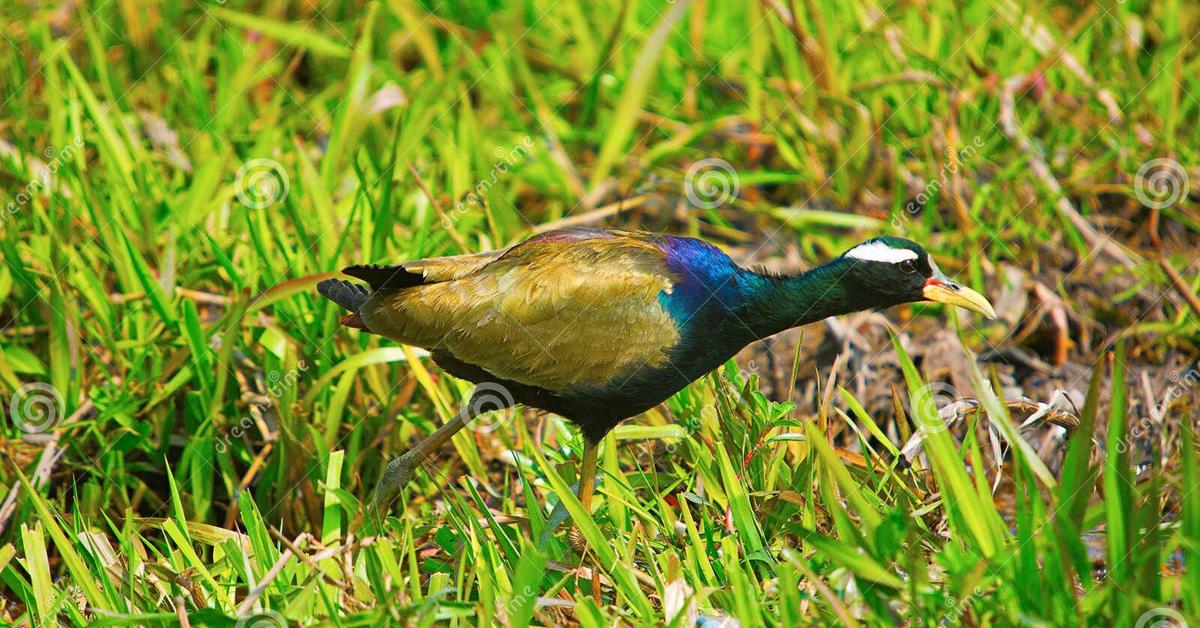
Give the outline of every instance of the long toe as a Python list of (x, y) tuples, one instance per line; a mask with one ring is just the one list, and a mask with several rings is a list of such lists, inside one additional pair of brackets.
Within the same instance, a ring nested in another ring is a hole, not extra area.
[(373, 507), (380, 512), (387, 512), (405, 487), (411, 480), (413, 476), (414, 465), (402, 456), (391, 461), (387, 466), (375, 490), (373, 498)]

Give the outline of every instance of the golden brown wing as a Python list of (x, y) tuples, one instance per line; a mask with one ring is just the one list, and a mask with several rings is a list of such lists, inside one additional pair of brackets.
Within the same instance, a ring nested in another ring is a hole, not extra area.
[(437, 282), (448, 281), (461, 278), (476, 272), (488, 264), (494, 261), (507, 252), (507, 249), (479, 253), (426, 259), (406, 263), (402, 265), (408, 271), (421, 274), (427, 282)]
[[(678, 342), (679, 334), (673, 319), (660, 302), (660, 293), (671, 290), (675, 280), (665, 266), (663, 251), (647, 236), (617, 232), (591, 231), (583, 232), (550, 232), (524, 242), (469, 271), (452, 268), (447, 262), (436, 260), (439, 275), (452, 278), (375, 296), (361, 314), (368, 329), (408, 344), (449, 351), (455, 358), (477, 366), (501, 378), (554, 390), (609, 381), (641, 365), (658, 366), (666, 362), (668, 351)], [(404, 267), (415, 271), (420, 261)]]

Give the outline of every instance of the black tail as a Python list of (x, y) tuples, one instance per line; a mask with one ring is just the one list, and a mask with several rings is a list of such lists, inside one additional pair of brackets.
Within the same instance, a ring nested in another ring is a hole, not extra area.
[(316, 284), (319, 293), (349, 311), (357, 314), (370, 295), (366, 287), (340, 279), (327, 279)]
[(366, 281), (374, 291), (400, 289), (424, 284), (424, 276), (418, 272), (412, 272), (406, 269), (401, 265), (392, 266), (370, 265), (356, 265), (342, 269), (344, 274)]

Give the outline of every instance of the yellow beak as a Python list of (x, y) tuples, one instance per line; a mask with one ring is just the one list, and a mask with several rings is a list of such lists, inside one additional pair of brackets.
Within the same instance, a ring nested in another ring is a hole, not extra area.
[(990, 319), (996, 318), (995, 310), (986, 298), (974, 290), (958, 284), (939, 274), (927, 280), (923, 289), (924, 298), (931, 301), (943, 303), (960, 307), (977, 312)]

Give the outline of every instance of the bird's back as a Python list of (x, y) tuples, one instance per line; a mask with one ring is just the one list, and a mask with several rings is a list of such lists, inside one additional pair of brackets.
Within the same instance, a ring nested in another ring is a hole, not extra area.
[(663, 367), (680, 337), (679, 327), (661, 297), (672, 292), (679, 278), (669, 267), (661, 239), (649, 234), (590, 229), (548, 232), (506, 250), (475, 255), (415, 261), (402, 265), (403, 271), (420, 276), (420, 283), (376, 291), (359, 312), (367, 329), (407, 344), (443, 351), (498, 378), (555, 391), (604, 384), (639, 369)]

